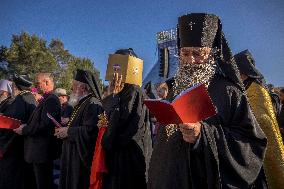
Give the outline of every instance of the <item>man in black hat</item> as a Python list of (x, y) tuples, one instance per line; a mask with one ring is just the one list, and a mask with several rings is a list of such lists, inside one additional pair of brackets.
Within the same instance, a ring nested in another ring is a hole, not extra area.
[(18, 134), (25, 136), (24, 147), (24, 156), (25, 160), (33, 166), (33, 169), (37, 187), (37, 189), (53, 189), (53, 160), (57, 158), (59, 148), (57, 139), (53, 136), (54, 134), (55, 125), (49, 117), (48, 119), (47, 112), (51, 115), (60, 123), (60, 118), (61, 108), (59, 100), (57, 96), (53, 93), (54, 87), (53, 76), (49, 73), (40, 73), (36, 75), (36, 85), (39, 89), (39, 91), (43, 94), (43, 98), (33, 112), (30, 118), (28, 119), (27, 124), (22, 124), (19, 128), (14, 130)]
[(72, 93), (70, 96), (70, 101), (75, 105), (69, 121), (66, 127), (56, 129), (55, 136), (63, 140), (63, 143), (61, 159), (61, 173), (59, 185), (60, 189), (89, 189), (90, 171), (94, 149), (98, 132), (97, 123), (99, 119), (98, 117), (103, 111), (101, 103), (101, 92), (94, 74), (89, 71), (86, 71), (78, 69), (75, 77), (73, 81)]
[[(185, 89), (199, 83), (203, 83), (207, 88), (210, 96), (218, 112), (215, 116), (197, 123), (188, 123), (177, 125), (170, 125), (160, 128), (152, 156), (150, 166), (148, 188), (153, 189), (159, 188), (168, 189), (177, 188), (181, 189), (196, 188), (253, 188), (262, 168), (264, 155), (267, 141), (265, 136), (252, 113), (245, 95), (242, 83), (239, 77), (239, 73), (228, 45), (223, 33), (220, 20), (216, 15), (200, 13), (194, 13), (179, 17), (178, 22), (178, 45), (180, 56), (180, 62), (179, 69), (176, 74), (173, 89), (176, 96)], [(261, 188), (264, 186), (258, 186), (255, 188)]]
[[(14, 189), (29, 188), (33, 188), (32, 180), (30, 175), (29, 176), (26, 174), (30, 174), (31, 169), (24, 161), (24, 137), (17, 135), (11, 130), (5, 129), (0, 130), (0, 144), (4, 153), (3, 157), (0, 161), (0, 189)], [(33, 95), (29, 90), (32, 84), (32, 83), (26, 75), (17, 75), (15, 74), (13, 78), (13, 83), (12, 85), (14, 100), (7, 108), (3, 113), (3, 115), (20, 120), (22, 124), (26, 124), (29, 118), (36, 107), (36, 101)]]

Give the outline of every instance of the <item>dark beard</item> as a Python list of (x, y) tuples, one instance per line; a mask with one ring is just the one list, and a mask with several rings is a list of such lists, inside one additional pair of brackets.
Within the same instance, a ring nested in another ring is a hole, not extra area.
[(199, 64), (184, 64), (180, 65), (177, 72), (175, 76), (175, 80), (173, 88), (175, 96), (179, 94), (183, 91), (197, 84), (202, 83), (208, 88), (209, 85), (211, 80), (215, 74), (216, 72), (216, 68), (217, 66), (215, 62), (211, 59), (212, 60), (207, 61), (207, 63)]

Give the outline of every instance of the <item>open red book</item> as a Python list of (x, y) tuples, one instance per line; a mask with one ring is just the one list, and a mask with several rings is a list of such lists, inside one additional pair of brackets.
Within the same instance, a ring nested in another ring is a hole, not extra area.
[(21, 121), (16, 119), (1, 115), (0, 116), (0, 128), (5, 129), (15, 129), (19, 127), (20, 127), (21, 123)]
[(217, 113), (214, 105), (204, 84), (198, 84), (186, 90), (176, 97), (171, 103), (167, 101), (163, 100), (148, 99), (144, 100), (144, 104), (148, 107), (149, 111), (154, 115), (159, 123), (168, 125), (169, 124), (193, 123), (201, 121), (213, 116)]

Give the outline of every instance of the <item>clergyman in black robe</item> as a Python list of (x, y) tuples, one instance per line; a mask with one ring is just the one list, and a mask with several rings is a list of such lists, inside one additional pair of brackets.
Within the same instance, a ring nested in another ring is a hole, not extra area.
[(26, 125), (22, 124), (19, 128), (13, 130), (17, 133), (24, 136), (24, 157), (26, 162), (30, 164), (33, 168), (33, 172), (36, 182), (37, 189), (50, 189), (54, 188), (53, 179), (53, 160), (58, 157), (58, 139), (52, 135), (54, 135), (55, 125), (52, 120), (48, 118), (47, 113), (53, 116), (55, 120), (60, 121), (60, 114), (61, 110), (60, 103), (58, 98), (53, 91), (54, 87), (53, 76), (49, 73), (40, 73), (36, 75), (36, 85), (43, 94), (43, 98), (35, 109), (32, 114), (28, 120)]
[[(24, 140), (23, 136), (18, 135), (13, 132), (13, 130), (3, 129), (1, 132), (1, 146), (4, 145), (4, 152), (3, 157), (0, 161), (0, 189), (14, 189), (31, 188), (35, 187), (33, 177), (31, 174), (32, 173), (31, 168), (24, 160)], [(26, 124), (29, 118), (36, 107), (36, 101), (33, 95), (29, 90), (29, 89), (32, 84), (27, 77), (23, 75), (19, 76), (14, 74), (13, 82), (14, 80), (13, 87), (14, 95), (16, 95), (13, 101), (6, 109), (3, 113), (3, 115), (20, 120), (22, 124)]]
[(175, 77), (174, 90), (175, 95), (195, 84), (200, 83), (204, 83), (208, 88), (209, 94), (217, 110), (217, 115), (197, 123), (190, 123), (178, 125), (169, 125), (160, 128), (157, 140), (155, 145), (150, 164), (148, 187), (150, 189), (168, 189), (231, 188), (265, 188), (265, 182), (260, 182), (265, 180), (263, 173), (263, 162), (267, 141), (265, 136), (256, 121), (248, 104), (247, 97), (243, 94), (244, 89), (239, 77), (239, 73), (221, 28), (221, 21), (217, 16), (209, 14), (196, 13), (180, 16), (178, 23), (178, 45), (180, 52), (180, 67)]
[[(103, 107), (107, 114), (109, 121), (108, 127), (102, 139), (102, 147), (104, 148), (106, 155), (106, 165), (108, 170), (103, 179), (103, 189), (121, 189), (119, 188), (128, 189), (146, 189), (146, 178), (145, 173), (146, 169), (145, 158), (149, 153), (149, 144), (151, 148), (151, 143), (146, 143), (145, 139), (149, 141), (150, 137), (146, 139), (145, 134), (150, 135), (150, 132), (145, 132), (145, 125), (144, 121), (146, 111), (143, 111), (143, 94), (142, 90), (138, 85), (125, 83), (121, 91), (109, 95), (103, 99)], [(115, 52), (115, 54), (129, 55), (131, 56), (138, 57), (137, 56), (132, 49), (120, 49)]]
[(74, 108), (67, 126), (57, 129), (55, 135), (59, 138), (63, 139), (62, 153), (61, 158), (61, 172), (59, 184), (59, 189), (88, 189), (90, 181), (90, 172), (95, 145), (98, 132), (97, 123), (99, 119), (98, 116), (103, 113), (101, 102), (101, 94), (99, 86), (98, 86), (96, 77), (91, 72), (83, 70), (77, 70), (77, 72), (73, 82), (73, 92), (70, 96), (70, 102), (76, 104)]

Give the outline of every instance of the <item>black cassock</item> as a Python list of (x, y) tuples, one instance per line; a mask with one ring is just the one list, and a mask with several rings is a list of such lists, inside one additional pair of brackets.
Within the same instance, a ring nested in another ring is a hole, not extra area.
[[(102, 113), (103, 111), (100, 101), (91, 95), (88, 95), (79, 101), (79, 103), (75, 106), (71, 115), (70, 122), (66, 125), (69, 126), (68, 133), (68, 137), (63, 141), (61, 161), (61, 172), (59, 188), (62, 189), (89, 189), (90, 172), (94, 149), (98, 132), (97, 121), (98, 123), (98, 115)], [(74, 118), (72, 121), (72, 116)]]
[(139, 86), (126, 84), (125, 85), (122, 91), (116, 95), (111, 95), (103, 100), (103, 105), (109, 118), (109, 124), (107, 130), (102, 139), (102, 145), (106, 152), (106, 164), (108, 171), (103, 180), (103, 189), (121, 189), (119, 188), (128, 189), (142, 189), (146, 188), (145, 169), (146, 171), (145, 159), (150, 153), (151, 144), (148, 140), (152, 139), (144, 135), (148, 133), (148, 136), (151, 136), (149, 129), (145, 128), (148, 124), (145, 124), (145, 109), (143, 109), (142, 96), (142, 91)]
[(67, 103), (66, 103), (62, 105), (61, 112), (61, 117), (65, 118), (69, 118), (70, 117), (73, 110), (73, 107)]
[[(10, 132), (8, 131), (7, 133), (7, 129), (0, 129), (0, 158), (1, 160), (7, 148), (7, 144), (10, 138), (9, 135)], [(4, 114), (10, 109), (8, 109), (13, 102), (15, 98), (9, 97), (7, 98), (0, 103), (0, 114)]]
[[(15, 134), (12, 130), (2, 129), (0, 132), (0, 138), (1, 147), (3, 146), (4, 152), (5, 152), (2, 160), (0, 160), (0, 189), (11, 189), (32, 188), (33, 183), (31, 179), (32, 175), (30, 175), (31, 171), (31, 167), (24, 161), (24, 157), (23, 153), (24, 145), (23, 136)], [(23, 124), (27, 123), (28, 120), (33, 111), (36, 107), (36, 101), (32, 93), (24, 91), (17, 95), (13, 102), (9, 105), (3, 113), (6, 116), (21, 120), (22, 125)]]
[(217, 115), (202, 122), (203, 124), (200, 137), (195, 146), (185, 142), (182, 137), (182, 135), (178, 128), (173, 126), (161, 127), (154, 148), (150, 164), (148, 188), (151, 189), (176, 189), (222, 188), (252, 188), (254, 185), (256, 189), (266, 187), (257, 185), (266, 179), (263, 177), (257, 177), (262, 170), (262, 166), (266, 144), (266, 139), (264, 134), (258, 125), (249, 107), (246, 96), (232, 83), (220, 76), (216, 76), (212, 81), (208, 89), (210, 95), (218, 111)]
[(7, 98), (0, 103), (0, 113), (2, 113), (2, 114), (6, 111), (9, 106), (14, 100), (14, 98), (10, 97)]

